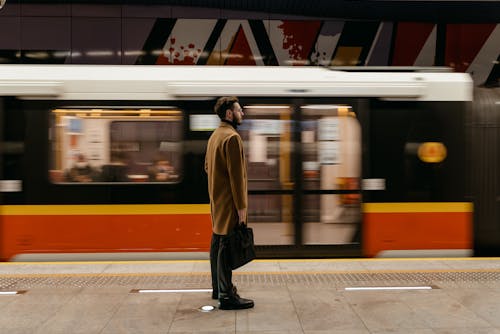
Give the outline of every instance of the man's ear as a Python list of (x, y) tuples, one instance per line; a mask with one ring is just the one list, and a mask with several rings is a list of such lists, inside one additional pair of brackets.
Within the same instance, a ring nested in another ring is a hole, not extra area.
[(232, 121), (232, 117), (233, 117), (232, 111), (231, 109), (227, 109), (226, 112), (226, 119)]

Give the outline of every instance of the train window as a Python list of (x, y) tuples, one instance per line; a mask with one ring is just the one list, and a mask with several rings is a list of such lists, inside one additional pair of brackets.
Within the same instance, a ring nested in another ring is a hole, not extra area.
[(220, 122), (220, 118), (216, 115), (194, 114), (189, 116), (189, 123), (190, 131), (213, 131), (219, 126)]
[[(357, 238), (361, 216), (361, 200), (359, 192), (359, 182), (361, 175), (361, 129), (355, 114), (350, 105), (304, 105), (302, 109), (301, 140), (302, 146), (304, 189), (313, 192), (303, 197), (303, 243), (308, 244), (345, 244), (355, 242)], [(335, 191), (338, 190), (353, 191), (341, 194), (329, 193), (320, 194), (321, 191)]]
[(182, 146), (183, 120), (181, 111), (175, 108), (154, 109), (150, 108), (134, 109), (97, 108), (82, 109), (69, 108), (52, 110), (52, 128), (51, 133), (52, 153), (50, 178), (53, 183), (78, 182), (153, 182), (176, 183), (180, 181), (182, 168)]

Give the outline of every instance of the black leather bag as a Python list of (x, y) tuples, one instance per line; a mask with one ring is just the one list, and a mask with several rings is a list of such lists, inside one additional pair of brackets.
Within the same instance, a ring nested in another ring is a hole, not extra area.
[(229, 235), (230, 261), (231, 269), (236, 269), (242, 266), (256, 258), (254, 243), (253, 230), (244, 224), (238, 224)]

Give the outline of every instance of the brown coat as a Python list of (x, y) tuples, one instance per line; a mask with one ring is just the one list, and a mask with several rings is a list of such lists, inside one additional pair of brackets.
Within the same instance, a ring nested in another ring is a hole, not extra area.
[(213, 132), (208, 142), (205, 160), (205, 170), (208, 175), (208, 188), (210, 200), (213, 232), (220, 235), (226, 235), (235, 226), (238, 221), (238, 210), (247, 208), (247, 179), (246, 164), (241, 137), (231, 125), (222, 121), (220, 126)]

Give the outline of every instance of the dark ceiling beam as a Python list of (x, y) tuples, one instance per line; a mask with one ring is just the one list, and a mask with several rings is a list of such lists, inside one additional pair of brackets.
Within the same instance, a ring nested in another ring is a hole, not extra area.
[(224, 10), (230, 10), (256, 12), (260, 12), (264, 14), (272, 14), (295, 15), (304, 17), (350, 19), (362, 19), (400, 21), (434, 22), (451, 23), (455, 22), (466, 23), (483, 23), (487, 22), (500, 23), (500, 0), (464, 1), (431, 0), (423, 1), (394, 0), (266, 0), (6, 0), (12, 2), (27, 4), (32, 3), (62, 3), (97, 4), (162, 5), (209, 8), (216, 8)]

